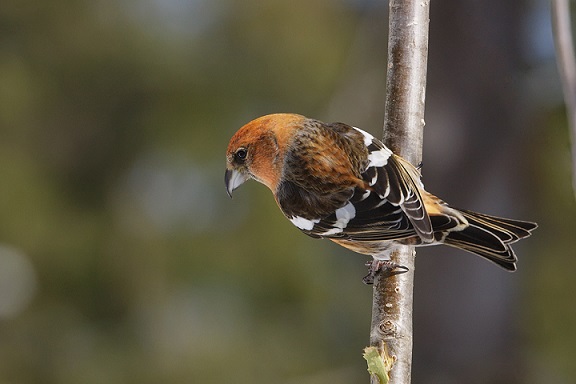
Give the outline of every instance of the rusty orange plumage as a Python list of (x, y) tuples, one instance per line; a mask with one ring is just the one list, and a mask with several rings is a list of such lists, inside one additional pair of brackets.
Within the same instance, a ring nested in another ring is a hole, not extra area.
[(369, 133), (342, 123), (326, 123), (294, 114), (274, 114), (258, 118), (243, 126), (231, 139), (227, 150), (225, 183), (229, 194), (248, 179), (255, 179), (270, 188), (283, 214), (303, 232), (312, 237), (329, 239), (356, 252), (373, 256), (377, 260), (386, 260), (389, 252), (396, 244), (408, 244), (418, 246), (444, 244), (475, 253), (511, 271), (516, 269), (516, 257), (510, 245), (520, 239), (528, 236), (538, 226), (531, 222), (502, 218), (454, 208), (424, 189), (418, 169), (391, 151)]

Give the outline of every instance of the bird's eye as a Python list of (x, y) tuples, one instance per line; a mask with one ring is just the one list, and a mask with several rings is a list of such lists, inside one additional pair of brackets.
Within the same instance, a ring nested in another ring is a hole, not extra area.
[(235, 156), (236, 160), (242, 162), (246, 159), (247, 155), (247, 151), (245, 148), (241, 148), (236, 151)]

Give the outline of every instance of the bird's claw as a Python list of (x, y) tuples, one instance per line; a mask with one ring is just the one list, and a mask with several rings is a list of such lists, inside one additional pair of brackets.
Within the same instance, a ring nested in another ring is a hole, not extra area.
[(366, 266), (368, 266), (368, 274), (363, 278), (363, 282), (368, 285), (372, 285), (374, 282), (376, 274), (381, 271), (385, 277), (387, 277), (402, 273), (406, 273), (410, 270), (406, 267), (395, 263), (391, 260), (384, 260), (374, 259), (366, 263)]

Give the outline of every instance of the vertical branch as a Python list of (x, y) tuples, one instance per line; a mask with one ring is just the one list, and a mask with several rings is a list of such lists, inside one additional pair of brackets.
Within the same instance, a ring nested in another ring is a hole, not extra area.
[(557, 60), (559, 72), (562, 84), (568, 119), (571, 140), (572, 152), (572, 180), (573, 190), (576, 196), (576, 61), (572, 37), (570, 4), (568, 0), (552, 0), (552, 17)]
[(422, 155), (422, 144), (424, 121), (425, 93), (428, 47), (429, 0), (422, 1), (406, 0), (390, 0), (388, 55), (387, 88), (385, 111), (384, 132), (383, 136), (385, 144), (394, 152), (416, 165), (420, 162)]
[[(390, 0), (387, 83), (384, 131), (384, 142), (395, 152), (414, 164), (421, 162), (424, 116), (426, 75), (428, 48), (429, 0)], [(414, 266), (414, 247), (404, 246), (392, 252), (391, 258), (394, 263), (409, 268), (409, 272), (390, 276), (377, 275), (374, 283), (372, 319), (370, 338), (370, 345), (378, 348), (382, 354), (392, 357), (394, 362), (389, 373), (390, 382), (394, 384), (410, 383), (412, 354), (412, 314)], [(378, 379), (373, 375), (371, 379), (373, 383), (377, 383)]]

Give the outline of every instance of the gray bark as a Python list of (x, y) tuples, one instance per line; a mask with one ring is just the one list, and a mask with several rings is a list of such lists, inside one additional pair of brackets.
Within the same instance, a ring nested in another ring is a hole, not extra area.
[[(387, 83), (384, 131), (383, 137), (385, 144), (395, 152), (415, 165), (419, 164), (422, 156), (427, 58), (428, 50), (429, 1), (390, 0)], [(385, 276), (380, 272), (376, 277), (373, 290), (373, 304), (370, 345), (381, 349), (385, 348), (394, 361), (389, 377), (392, 384), (406, 384), (411, 382), (413, 285), (415, 268), (414, 260), (415, 254), (413, 247), (403, 246), (390, 255), (392, 261), (409, 269), (407, 273)], [(372, 383), (378, 383), (377, 378), (371, 377)]]

